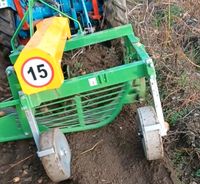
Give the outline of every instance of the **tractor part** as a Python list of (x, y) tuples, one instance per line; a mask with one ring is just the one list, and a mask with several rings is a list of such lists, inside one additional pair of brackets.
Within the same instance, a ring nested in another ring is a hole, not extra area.
[(139, 134), (142, 140), (143, 147), (145, 155), (148, 161), (149, 160), (153, 160), (162, 159), (164, 155), (162, 139), (161, 134), (161, 125), (158, 120), (157, 115), (153, 107), (148, 106), (146, 107), (142, 107), (137, 109), (137, 114), (136, 119), (138, 127)]
[[(20, 31), (19, 36), (21, 40), (28, 39), (33, 34), (29, 34), (29, 27), (33, 25), (33, 21), (35, 25), (37, 22), (49, 17), (62, 15), (63, 12), (65, 14), (77, 21), (79, 20), (80, 21), (82, 26), (88, 30), (89, 32), (93, 32), (94, 30), (93, 26), (95, 26), (95, 21), (92, 20), (97, 20), (97, 18), (99, 18), (103, 11), (103, 0), (95, 0), (97, 1), (89, 0), (46, 0), (48, 1), (40, 0), (31, 0), (27, 1), (19, 0), (0, 0), (0, 9), (5, 8), (9, 8), (9, 9), (14, 11), (15, 12), (14, 23), (15, 27), (19, 26), (21, 21), (26, 13), (27, 9), (31, 6), (29, 14), (29, 17), (27, 16), (24, 21)], [(76, 22), (72, 21), (71, 28), (74, 34), (79, 30), (79, 26)], [(91, 14), (95, 16), (88, 16), (88, 14)], [(2, 3), (6, 4), (2, 6)], [(10, 29), (14, 31), (16, 29)], [(60, 12), (56, 11), (59, 10)]]
[(98, 1), (96, 0), (92, 0), (93, 10), (94, 10), (93, 14), (89, 15), (93, 18), (92, 19), (96, 20), (100, 20), (102, 16), (100, 14), (99, 10)]
[[(24, 12), (23, 8), (25, 8), (20, 4), (22, 3), (18, 0), (13, 0), (17, 13), (17, 14), (21, 20), (24, 16)], [(23, 26), (24, 31), (25, 30), (28, 30), (29, 29), (29, 25), (26, 21)]]
[(84, 0), (81, 0), (83, 10), (86, 23), (86, 28), (85, 28), (89, 33), (93, 33), (94, 32), (94, 28), (93, 30), (92, 25), (90, 21), (88, 13), (85, 2)]
[(47, 174), (50, 179), (54, 182), (59, 182), (68, 179), (71, 175), (71, 153), (70, 148), (65, 136), (61, 131), (60, 129), (56, 128), (52, 129), (50, 129), (50, 130), (41, 134), (39, 142), (40, 150), (38, 153), (38, 155), (40, 158)]
[(45, 19), (37, 24), (37, 30), (23, 49), (20, 54), (14, 66), (18, 79), (22, 88), (22, 91), (26, 94), (32, 94), (40, 92), (46, 90), (51, 89), (55, 89), (60, 87), (64, 80), (64, 79), (61, 67), (61, 61), (65, 45), (66, 40), (71, 38), (71, 35), (68, 18), (60, 17), (53, 17), (51, 18)]
[(105, 15), (104, 15), (106, 19), (110, 25), (112, 27), (116, 27), (122, 25), (124, 25), (128, 23), (128, 18), (127, 9), (126, 0), (109, 0), (105, 1), (105, 12), (104, 10)]
[(15, 22), (14, 17), (13, 10), (9, 8), (3, 8), (5, 9), (0, 9), (0, 49), (4, 56), (5, 57), (7, 57), (11, 48), (10, 41), (12, 36), (13, 36), (15, 29)]
[[(108, 27), (114, 27), (124, 25), (128, 23), (129, 22), (128, 19), (127, 7), (126, 0), (120, 0), (122, 1), (116, 0), (107, 0), (109, 1), (105, 1), (104, 6), (105, 7), (104, 14), (104, 18), (106, 21), (108, 25)], [(122, 58), (125, 56), (124, 44), (124, 40), (123, 39), (119, 39), (117, 40), (113, 40), (111, 43), (115, 48), (119, 54), (119, 57)], [(104, 22), (103, 20), (102, 22)]]

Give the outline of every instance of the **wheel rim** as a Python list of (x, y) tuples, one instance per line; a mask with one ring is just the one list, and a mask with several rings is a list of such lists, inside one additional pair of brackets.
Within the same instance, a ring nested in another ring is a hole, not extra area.
[(69, 176), (72, 173), (68, 173), (70, 169), (71, 155), (70, 157), (68, 156), (72, 154), (71, 153), (69, 146), (69, 145), (66, 141), (66, 140), (65, 136), (61, 133), (59, 137), (58, 136), (55, 142), (55, 151), (59, 159), (62, 166), (63, 169), (64, 167), (64, 171), (66, 174), (67, 172)]
[(54, 152), (55, 153), (51, 154), (41, 157), (41, 160), (46, 172), (50, 179), (54, 182), (59, 182), (65, 180), (66, 180), (70, 177), (71, 173), (71, 169), (70, 165), (71, 161), (71, 153), (68, 142), (67, 141), (64, 135), (61, 131), (60, 129), (56, 128), (55, 129), (51, 129), (47, 132), (45, 132), (40, 135), (40, 147), (41, 151), (42, 151), (53, 148)]
[(148, 160), (155, 160), (163, 158), (163, 148), (162, 139), (160, 134), (160, 130), (158, 129), (150, 131), (146, 131), (145, 128), (146, 127), (159, 124), (157, 118), (156, 114), (153, 107), (142, 107), (137, 110), (137, 122), (139, 131), (141, 135), (144, 152), (147, 159)]

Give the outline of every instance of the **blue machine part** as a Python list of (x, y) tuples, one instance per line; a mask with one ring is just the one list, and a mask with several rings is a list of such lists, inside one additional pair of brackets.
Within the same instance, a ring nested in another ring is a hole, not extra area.
[(13, 4), (13, 0), (0, 0), (0, 9), (7, 8), (13, 8), (11, 9), (16, 10), (15, 7), (14, 2)]
[[(46, 2), (57, 4), (60, 10), (75, 19), (80, 21), (80, 22), (84, 28), (88, 28), (91, 27), (91, 21), (88, 15), (88, 13), (92, 12), (93, 10), (92, 0), (49, 0)], [(33, 11), (33, 20), (36, 21), (53, 16), (57, 14), (57, 12), (38, 2), (36, 2), (34, 7), (33, 8), (32, 13)], [(27, 30), (23, 30), (19, 33), (20, 37), (24, 39), (29, 37), (29, 34)], [(27, 6), (27, 0), (21, 0), (20, 3), (23, 10), (26, 10)], [(100, 13), (103, 9), (103, 0), (98, 0)], [(73, 31), (78, 29), (78, 24), (74, 22), (74, 23), (70, 24), (72, 25), (72, 29)], [(20, 20), (19, 16), (16, 16), (16, 27), (18, 26), (21, 20)], [(5, 0), (8, 1), (13, 2), (12, 0)], [(0, 2), (5, 1), (4, 0), (0, 0)], [(27, 23), (29, 23), (28, 21), (27, 19)]]
[[(52, 16), (56, 13), (53, 10), (46, 6), (40, 3), (36, 2), (35, 5), (32, 10), (33, 14), (33, 21), (41, 20), (48, 17)], [(29, 37), (29, 32), (25, 30), (21, 30), (19, 34), (20, 37), (24, 39)], [(18, 26), (20, 24), (21, 20), (19, 16), (17, 14), (16, 17), (16, 26)], [(25, 1), (21, 1), (20, 3), (24, 10), (25, 8), (26, 10), (27, 5)], [(29, 23), (29, 20), (27, 20), (27, 23)]]

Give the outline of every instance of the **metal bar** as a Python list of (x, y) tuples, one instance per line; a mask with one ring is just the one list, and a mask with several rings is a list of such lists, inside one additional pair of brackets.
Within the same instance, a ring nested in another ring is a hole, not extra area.
[(168, 131), (165, 125), (165, 124), (162, 108), (161, 104), (160, 97), (157, 84), (156, 78), (157, 77), (153, 76), (150, 79), (150, 85), (153, 98), (154, 102), (154, 104), (155, 108), (159, 123), (160, 123), (161, 127), (161, 132), (160, 130), (161, 136), (165, 136), (167, 135), (167, 131)]
[[(42, 121), (40, 120), (44, 119), (52, 117), (59, 115), (64, 115), (64, 113), (67, 113), (72, 112), (77, 110), (75, 109), (71, 109), (73, 110), (58, 112), (60, 113), (54, 113), (50, 115), (39, 117), (36, 119)], [(78, 114), (75, 114), (72, 116), (76, 115)], [(73, 115), (68, 115), (71, 116)], [(55, 119), (58, 120), (60, 119)], [(62, 116), (62, 118), (63, 118), (63, 117)]]
[[(118, 84), (147, 76), (146, 64), (143, 60), (138, 62), (132, 63), (121, 66), (116, 67), (98, 72), (71, 79), (64, 81), (63, 85), (58, 89), (56, 90), (50, 90), (35, 94), (26, 97), (31, 101), (31, 107), (36, 107), (42, 102), (46, 102), (50, 100), (54, 100), (58, 98), (64, 98), (64, 97), (82, 93), (103, 88), (117, 84)], [(106, 75), (108, 80), (107, 82), (102, 84), (98, 81), (97, 85), (91, 87), (89, 83), (89, 79), (94, 78), (98, 79), (100, 75)]]
[(122, 37), (126, 36), (131, 35), (133, 36), (133, 32), (132, 27), (129, 23), (128, 25), (126, 25), (102, 31), (87, 35), (82, 36), (78, 36), (67, 41), (65, 48), (65, 51), (69, 51), (75, 49), (76, 49), (87, 46), (110, 40), (111, 40)]
[(117, 95), (119, 96), (115, 96), (115, 97), (104, 100), (97, 102), (87, 105), (83, 105), (83, 108), (90, 107), (96, 105), (98, 105), (102, 103), (109, 102), (110, 101), (117, 100), (117, 98), (119, 98), (123, 95)]
[[(75, 108), (75, 104), (71, 104), (73, 105), (63, 106), (62, 106), (58, 108), (54, 109), (50, 109), (47, 113), (52, 113), (54, 111), (64, 109), (69, 107), (73, 107), (74, 106)], [(38, 113), (34, 114), (38, 117), (40, 115), (46, 114), (43, 112)], [(48, 103), (47, 106), (49, 106)], [(39, 106), (38, 108), (40, 108)]]
[(103, 116), (100, 117), (102, 118), (98, 118), (98, 120), (93, 118), (89, 118), (84, 121), (86, 121), (86, 125), (96, 124), (106, 120), (107, 119), (113, 116), (111, 115), (113, 114), (107, 114)]
[[(47, 105), (50, 106), (62, 103), (66, 102), (71, 100), (71, 101), (75, 99), (72, 98), (66, 98), (62, 100), (58, 99), (58, 101), (56, 101), (46, 104), (39, 106), (39, 108), (46, 107)], [(73, 104), (72, 103), (72, 105), (73, 105)], [(75, 104), (74, 103), (74, 105), (75, 105)], [(70, 106), (71, 106), (71, 105), (70, 104)]]
[(82, 131), (96, 129), (104, 126), (112, 122), (112, 121), (117, 115), (121, 110), (121, 108), (120, 108), (118, 113), (115, 113), (114, 116), (111, 116), (110, 119), (105, 119), (107, 120), (103, 121), (93, 124), (85, 125), (84, 127), (80, 126), (76, 127), (78, 126), (73, 127), (72, 125), (72, 127), (68, 127), (68, 126), (65, 128), (62, 127), (62, 131), (66, 133), (69, 133)]
[(20, 104), (20, 100), (10, 100), (12, 101), (1, 102), (0, 105), (0, 109), (3, 108), (5, 108), (18, 105)]
[(86, 20), (88, 28), (90, 33), (94, 32), (93, 31), (92, 25), (89, 18), (87, 9), (85, 3), (85, 2), (86, 1), (82, 0), (81, 1), (83, 8), (84, 13)]
[(26, 11), (23, 18), (19, 24), (11, 39), (11, 47), (14, 52), (16, 50), (15, 43), (16, 38), (19, 33), (19, 32), (21, 29), (29, 13), (29, 9), (27, 10)]
[(39, 140), (40, 134), (37, 123), (31, 109), (26, 109), (25, 112), (27, 119), (33, 135), (34, 140), (36, 144), (38, 150), (40, 150), (39, 144)]
[(155, 124), (153, 125), (145, 126), (144, 128), (145, 132), (150, 132), (156, 130), (161, 130), (161, 125), (159, 124)]
[[(63, 118), (65, 121), (62, 120), (62, 122), (58, 122), (57, 121), (57, 119), (56, 119), (51, 122), (50, 122), (40, 123), (41, 125), (50, 126), (48, 127), (57, 126), (59, 125), (57, 124), (61, 125), (65, 123), (66, 121), (66, 123), (70, 123), (75, 121), (78, 122), (78, 116), (76, 119), (66, 120)], [(54, 121), (56, 121), (58, 123), (51, 123)], [(65, 118), (66, 118), (66, 117), (65, 116)]]
[(109, 109), (98, 112), (92, 113), (88, 115), (85, 115), (84, 118), (90, 117), (95, 115), (104, 114), (106, 111), (107, 113), (114, 110), (115, 108), (112, 109)]
[(114, 86), (109, 86), (109, 88), (104, 89), (100, 89), (97, 91), (83, 94), (80, 96), (82, 97), (94, 95), (101, 93), (107, 92), (113, 90), (118, 89), (123, 87), (125, 85), (118, 85), (116, 86), (112, 87)]
[(55, 153), (54, 148), (50, 148), (48, 149), (47, 149), (43, 151), (38, 151), (37, 154), (39, 158), (41, 158), (45, 156), (50, 155)]
[[(68, 119), (68, 117), (71, 118), (75, 116), (75, 117), (79, 115), (77, 114), (78, 113), (67, 116), (57, 118), (50, 120), (48, 120), (45, 122), (41, 124), (50, 124), (56, 121), (65, 120), (63, 119)], [(42, 122), (42, 120), (39, 121)]]
[(75, 96), (76, 106), (77, 106), (77, 110), (79, 121), (82, 127), (83, 126), (86, 125), (84, 123), (83, 110), (81, 102), (81, 100), (80, 96)]
[[(80, 124), (78, 123), (74, 124), (73, 122), (73, 124), (69, 124), (65, 122), (65, 124), (64, 122), (62, 127), (62, 125), (58, 125), (61, 130), (64, 128), (68, 128), (66, 129), (71, 128), (69, 129), (73, 128), (80, 127)], [(54, 128), (58, 126), (50, 126), (50, 128)], [(78, 121), (77, 120), (77, 122), (78, 122)]]
[(28, 2), (29, 16), (29, 23), (30, 37), (32, 37), (34, 33), (33, 17), (33, 9), (32, 11), (33, 8), (34, 0), (29, 0)]
[(144, 45), (140, 43), (138, 38), (131, 35), (128, 35), (128, 41), (130, 41), (137, 54), (137, 55), (139, 58), (139, 60), (143, 60), (143, 61), (148, 59), (150, 58), (146, 51), (145, 52), (145, 48)]
[(57, 127), (61, 128), (62, 126), (62, 125), (66, 127), (67, 126), (71, 126), (76, 124), (76, 126), (79, 125), (80, 127), (80, 124), (78, 120), (78, 118), (76, 119), (74, 119), (70, 121), (68, 121), (56, 123), (52, 125), (48, 125), (48, 127), (52, 128)]
[[(92, 99), (85, 100), (82, 102), (89, 102), (101, 99), (107, 97), (114, 95), (120, 94), (119, 93), (119, 91), (115, 92), (114, 92), (104, 95), (103, 95), (96, 97), (90, 98)], [(120, 91), (122, 91), (121, 89)]]
[(90, 112), (91, 114), (91, 112), (96, 110), (105, 109), (105, 108), (115, 106), (118, 102), (114, 103), (110, 103), (106, 105), (99, 107), (97, 107), (97, 108), (84, 111), (84, 115), (86, 113), (88, 113)]

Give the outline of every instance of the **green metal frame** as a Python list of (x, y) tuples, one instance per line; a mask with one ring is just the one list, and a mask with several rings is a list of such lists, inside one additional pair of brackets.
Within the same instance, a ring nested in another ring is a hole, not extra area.
[[(65, 51), (69, 51), (83, 47), (119, 38), (124, 38), (126, 51), (123, 65), (93, 73), (65, 80), (62, 86), (58, 89), (46, 91), (31, 95), (26, 95), (21, 92), (21, 88), (14, 71), (13, 67), (8, 67), (6, 71), (13, 98), (13, 100), (0, 103), (0, 109), (12, 107), (16, 110), (16, 112), (0, 118), (0, 142), (23, 139), (33, 137), (27, 120), (24, 111), (30, 108), (38, 121), (39, 128), (41, 132), (47, 130), (55, 125), (61, 128), (64, 133), (88, 130), (98, 128), (104, 126), (113, 121), (120, 112), (124, 104), (137, 102), (144, 98), (145, 92), (145, 83), (144, 78), (149, 78), (156, 75), (154, 67), (147, 62), (150, 58), (146, 52), (144, 46), (140, 43), (138, 38), (134, 35), (131, 24), (114, 28), (98, 32), (88, 35), (78, 35), (78, 36), (66, 41)], [(72, 111), (77, 111), (69, 117), (76, 116), (77, 120), (76, 124), (71, 124), (70, 121), (64, 124), (61, 120), (68, 117), (67, 115), (57, 118), (60, 122), (54, 122), (50, 120), (46, 122), (39, 123), (39, 122), (43, 117), (38, 115), (38, 109), (45, 107), (45, 103), (49, 106), (56, 106), (52, 114), (48, 113), (45, 117), (51, 119), (54, 114), (58, 115), (62, 112), (58, 111), (63, 107), (56, 107), (57, 101), (61, 104), (68, 103), (71, 103), (66, 105), (64, 110), (66, 114)], [(20, 53), (21, 48), (19, 47), (10, 56), (13, 65)], [(94, 77), (97, 81), (97, 86), (90, 86), (88, 80)], [(95, 110), (88, 110), (87, 107), (91, 107), (91, 103)], [(70, 110), (69, 106), (74, 106), (74, 110)], [(94, 115), (92, 120), (88, 115)], [(89, 97), (93, 97), (93, 99), (86, 99)], [(105, 117), (101, 114), (105, 112)], [(96, 123), (87, 123), (93, 121)], [(101, 103), (102, 107), (98, 105)]]

